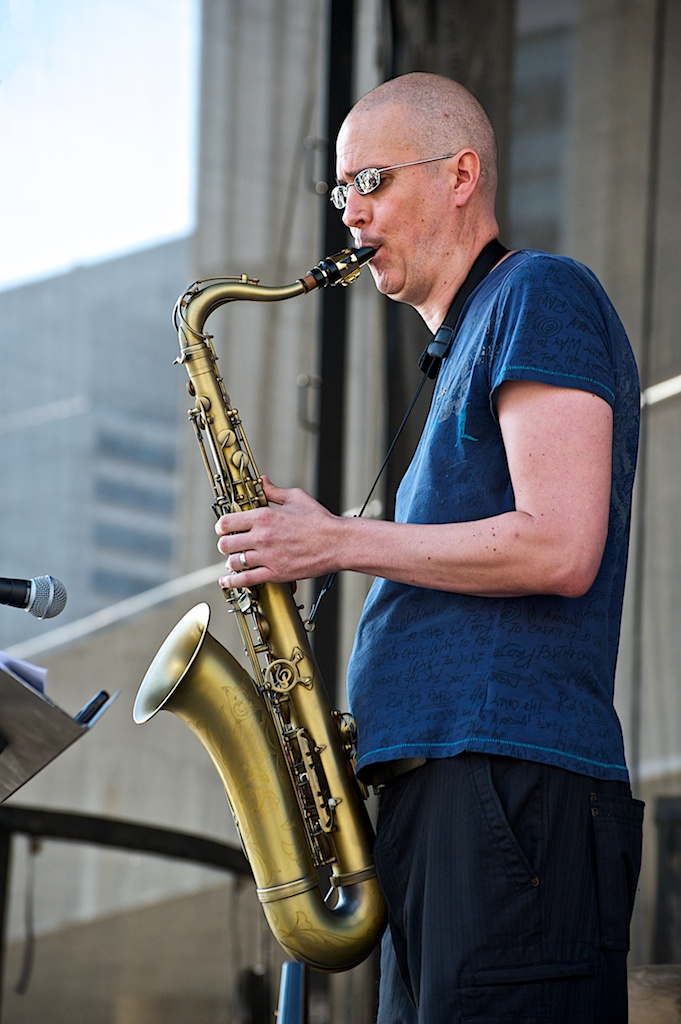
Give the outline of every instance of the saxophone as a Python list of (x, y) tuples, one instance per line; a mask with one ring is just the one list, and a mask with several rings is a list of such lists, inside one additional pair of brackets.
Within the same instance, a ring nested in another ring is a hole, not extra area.
[[(140, 686), (132, 712), (135, 723), (145, 723), (162, 708), (174, 713), (194, 732), (211, 758), (222, 781), (270, 929), (288, 955), (321, 971), (341, 971), (361, 963), (377, 944), (385, 925), (385, 911), (372, 860), (373, 831), (365, 805), (366, 794), (354, 774), (355, 726), (351, 716), (331, 710), (290, 584), (266, 584), (223, 591), (239, 628), (250, 673), (208, 632), (210, 608), (199, 603), (182, 618), (159, 649)], [(349, 284), (373, 255), (374, 249), (347, 249), (324, 260), (298, 281), (284, 287), (265, 287), (245, 276), (196, 282), (178, 299), (173, 316), (181, 347), (178, 362), (185, 365), (189, 378), (188, 389), (196, 404), (188, 411), (213, 490), (212, 508), (217, 516), (266, 504), (260, 476), (238, 417), (219, 374), (211, 336), (204, 332), (205, 321), (216, 308), (230, 301), (281, 301), (328, 285)], [(328, 895), (322, 896), (321, 884), (329, 885)]]

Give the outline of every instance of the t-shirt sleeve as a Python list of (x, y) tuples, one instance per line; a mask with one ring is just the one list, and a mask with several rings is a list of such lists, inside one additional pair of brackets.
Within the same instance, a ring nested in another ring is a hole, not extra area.
[(540, 255), (523, 263), (509, 273), (499, 293), (489, 364), (490, 396), (494, 414), (497, 389), (504, 381), (529, 380), (588, 391), (597, 395), (613, 406), (615, 401), (615, 386), (611, 339), (607, 321), (609, 303), (595, 277), (581, 265), (546, 255)]

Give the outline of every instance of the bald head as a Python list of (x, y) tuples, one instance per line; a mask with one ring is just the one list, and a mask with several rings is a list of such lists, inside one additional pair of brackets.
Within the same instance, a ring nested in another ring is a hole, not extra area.
[(392, 79), (380, 85), (361, 98), (350, 111), (347, 122), (355, 115), (369, 114), (386, 105), (396, 105), (404, 109), (404, 116), (400, 122), (403, 137), (398, 141), (410, 144), (425, 155), (437, 155), (469, 148), (477, 152), (481, 165), (481, 191), (493, 202), (497, 185), (497, 151), (495, 135), (488, 117), (477, 99), (462, 85), (444, 76), (429, 73), (415, 72)]

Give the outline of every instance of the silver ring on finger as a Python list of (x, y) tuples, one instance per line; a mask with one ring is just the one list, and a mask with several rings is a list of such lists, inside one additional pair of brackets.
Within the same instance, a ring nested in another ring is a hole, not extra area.
[(246, 555), (247, 554), (243, 551), (239, 553), (239, 562), (241, 566), (244, 570), (248, 568), (248, 564)]

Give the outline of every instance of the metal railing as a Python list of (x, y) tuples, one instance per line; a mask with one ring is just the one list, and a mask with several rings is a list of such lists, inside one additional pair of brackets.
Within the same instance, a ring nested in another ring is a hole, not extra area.
[(37, 839), (48, 839), (92, 844), (188, 861), (250, 878), (250, 869), (244, 853), (235, 847), (193, 834), (143, 825), (124, 820), (66, 812), (58, 812), (23, 806), (0, 806), (0, 1021), (2, 1017), (2, 984), (4, 976), (7, 917), (11, 871), (11, 853), (12, 837), (16, 832)]

